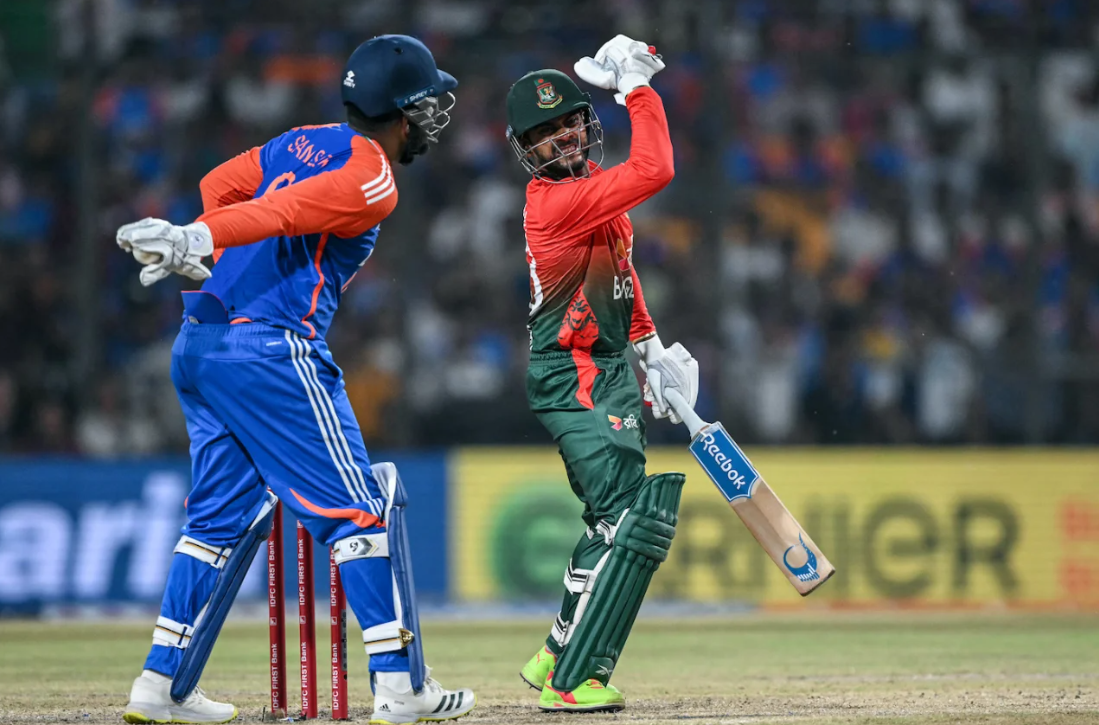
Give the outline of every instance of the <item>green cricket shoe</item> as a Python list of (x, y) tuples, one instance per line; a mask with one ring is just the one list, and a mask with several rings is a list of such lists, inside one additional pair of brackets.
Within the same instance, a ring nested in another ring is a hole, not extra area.
[(539, 709), (543, 711), (591, 712), (611, 712), (620, 711), (625, 708), (625, 699), (622, 693), (613, 686), (594, 679), (589, 679), (571, 692), (559, 692), (552, 687), (553, 672), (550, 671), (544, 684), (539, 702)]
[(528, 662), (522, 669), (520, 673), (521, 679), (532, 688), (538, 690), (542, 690), (545, 681), (554, 668), (557, 657), (544, 645)]

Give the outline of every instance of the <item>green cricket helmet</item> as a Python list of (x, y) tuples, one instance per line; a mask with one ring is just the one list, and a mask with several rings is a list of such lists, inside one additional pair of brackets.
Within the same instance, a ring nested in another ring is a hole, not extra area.
[[(602, 161), (602, 127), (590, 101), (590, 95), (582, 91), (568, 75), (555, 69), (544, 69), (528, 73), (513, 84), (508, 93), (506, 102), (508, 127), (506, 133), (509, 143), (526, 170), (537, 177), (552, 175), (550, 167), (566, 156), (553, 136), (532, 146), (524, 137), (527, 132), (542, 124), (578, 111), (584, 114), (583, 130), (587, 131), (587, 142), (571, 153), (582, 153), (585, 161), (584, 170), (581, 176), (586, 176), (586, 162), (592, 148), (598, 147), (600, 154), (597, 164)], [(557, 151), (553, 158), (543, 162), (533, 153), (535, 147), (549, 144)], [(569, 167), (571, 177), (577, 177), (577, 173)]]

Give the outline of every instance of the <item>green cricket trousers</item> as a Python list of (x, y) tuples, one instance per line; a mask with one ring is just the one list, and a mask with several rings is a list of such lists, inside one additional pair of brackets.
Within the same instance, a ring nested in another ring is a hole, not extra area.
[(532, 410), (558, 446), (572, 490), (584, 505), (583, 518), (588, 527), (575, 548), (565, 574), (566, 591), (560, 613), (545, 644), (557, 655), (564, 649), (582, 592), (597, 564), (607, 551), (610, 529), (636, 498), (645, 479), (645, 428), (641, 388), (624, 354), (591, 354), (580, 351), (562, 352), (532, 353), (527, 378), (527, 396)]

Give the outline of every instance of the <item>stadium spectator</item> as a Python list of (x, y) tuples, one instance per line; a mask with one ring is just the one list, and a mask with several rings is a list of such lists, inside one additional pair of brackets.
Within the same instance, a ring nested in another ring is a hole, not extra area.
[[(701, 411), (735, 426), (740, 440), (782, 443), (980, 443), (1099, 442), (1099, 68), (1088, 46), (1099, 24), (1096, 3), (884, 0), (880, 2), (741, 0), (718, 3), (724, 23), (708, 48), (673, 0), (624, 0), (599, 7), (566, 3), (537, 10), (495, 1), (327, 3), (307, 17), (287, 2), (136, 0), (111, 4), (111, 21), (100, 28), (95, 90), (89, 107), (81, 107), (83, 24), (64, 2), (54, 17), (62, 63), (25, 72), (0, 53), (0, 208), (0, 331), (17, 345), (0, 346), (0, 450), (74, 450), (101, 456), (153, 454), (187, 447), (167, 377), (166, 355), (179, 320), (178, 278), (145, 291), (110, 237), (119, 221), (149, 215), (184, 223), (200, 213), (197, 180), (223, 159), (289, 125), (342, 120), (332, 65), (365, 36), (394, 27), (423, 35), (463, 83), (451, 133), (403, 183), (401, 203), (374, 256), (350, 289), (332, 345), (348, 363), (347, 383), (369, 443), (389, 446), (545, 440), (522, 399), (527, 291), (521, 216), (522, 184), (503, 141), (502, 100), (511, 79), (536, 66), (568, 67), (610, 26), (628, 33), (654, 27), (669, 68), (656, 82), (668, 106), (678, 171), (674, 185), (638, 213), (635, 257), (654, 319), (685, 334), (703, 369)], [(95, 164), (96, 309), (80, 309), (75, 228), (80, 198), (78, 157)], [(607, 162), (615, 163), (627, 152), (623, 110), (597, 95), (597, 110), (608, 131)], [(94, 380), (78, 379), (76, 326), (95, 324)], [(653, 442), (682, 439), (667, 426), (652, 426)], [(91, 148), (78, 147), (83, 122), (91, 123)], [(19, 29), (0, 24), (0, 40)]]

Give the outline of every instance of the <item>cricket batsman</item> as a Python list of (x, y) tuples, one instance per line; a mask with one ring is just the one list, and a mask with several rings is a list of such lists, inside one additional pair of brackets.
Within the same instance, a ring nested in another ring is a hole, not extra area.
[(617, 91), (616, 99), (627, 107), (633, 128), (629, 160), (606, 170), (589, 157), (594, 148), (601, 152), (602, 129), (589, 98), (566, 74), (550, 68), (526, 74), (512, 86), (507, 97), (508, 140), (523, 166), (534, 176), (527, 187), (524, 223), (531, 298), (528, 324), (532, 343), (526, 391), (532, 410), (557, 443), (572, 490), (584, 505), (585, 530), (564, 573), (565, 592), (561, 610), (544, 645), (521, 671), (521, 678), (540, 692), (541, 710), (612, 711), (624, 708), (624, 696), (609, 682), (655, 569), (667, 556), (674, 535), (684, 474), (676, 473), (646, 474), (643, 393), (623, 352), (632, 343), (647, 374), (644, 398), (652, 403), (655, 416), (679, 421), (664, 399), (665, 390), (674, 389), (693, 405), (697, 396), (698, 364), (678, 342), (665, 349), (648, 314), (632, 259), (633, 229), (627, 212), (664, 188), (673, 179), (673, 152), (661, 99), (648, 83), (665, 65), (650, 46), (620, 35), (574, 65), (578, 76), (596, 87)]
[[(205, 214), (184, 227), (151, 218), (119, 228), (117, 244), (144, 265), (139, 278), (147, 286), (175, 272), (204, 282), (201, 291), (184, 293), (184, 321), (173, 348), (171, 373), (189, 429), (193, 487), (186, 503), (187, 520), (173, 558), (151, 648), (140, 676), (135, 679), (123, 720), (132, 723), (224, 723), (238, 716), (236, 706), (208, 700), (196, 684), (249, 565), (271, 530), (275, 503), (280, 499), (317, 540), (334, 551), (349, 604), (362, 627), (375, 698), (371, 722), (386, 725), (455, 719), (468, 713), (476, 703), (471, 689), (444, 690), (425, 667), (409, 553), (405, 490), (393, 463), (371, 464), (338, 368), (324, 341), (343, 291), (374, 250), (380, 225), (399, 200), (392, 164), (409, 164), (436, 142), (454, 104), (455, 77), (439, 70), (430, 51), (418, 39), (388, 34), (362, 43), (349, 58), (340, 81), (348, 122), (294, 129), (217, 167), (200, 182)], [(216, 263), (212, 274), (202, 260), (211, 254)]]

